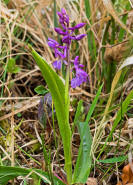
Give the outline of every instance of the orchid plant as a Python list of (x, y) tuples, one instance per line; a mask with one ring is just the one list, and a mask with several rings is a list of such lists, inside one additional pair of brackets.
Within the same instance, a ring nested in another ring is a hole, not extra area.
[[(84, 38), (86, 34), (75, 35), (75, 30), (79, 30), (85, 26), (85, 23), (80, 23), (75, 26), (71, 27), (70, 24), (69, 17), (65, 10), (62, 7), (61, 12), (57, 12), (59, 18), (59, 22), (62, 28), (55, 28), (55, 31), (62, 37), (61, 44), (54, 40), (48, 37), (48, 44), (52, 49), (54, 51), (54, 55), (56, 59), (52, 64), (53, 68), (46, 62), (44, 58), (43, 58), (30, 46), (31, 53), (39, 67), (45, 80), (47, 84), (53, 100), (61, 137), (63, 145), (65, 162), (65, 168), (67, 179), (67, 185), (78, 183), (85, 183), (89, 175), (91, 166), (91, 146), (92, 140), (89, 127), (88, 122), (92, 114), (98, 99), (99, 95), (101, 91), (102, 87), (100, 87), (92, 105), (89, 111), (85, 122), (79, 122), (79, 118), (81, 114), (82, 101), (79, 102), (75, 116), (74, 121), (74, 125), (77, 125), (80, 134), (81, 144), (80, 142), (79, 152), (76, 164), (73, 173), (72, 170), (72, 130), (70, 126), (69, 119), (69, 112), (70, 100), (69, 91), (70, 87), (69, 84), (70, 72), (73, 72), (73, 77), (71, 81), (71, 88), (75, 88), (79, 86), (85, 82), (89, 81), (88, 75), (83, 69), (84, 66), (81, 64), (79, 64), (79, 56), (75, 56), (75, 58), (71, 60), (70, 55), (71, 45), (72, 41), (78, 41)], [(66, 65), (66, 74), (65, 85), (62, 80), (58, 75), (55, 70), (61, 70), (62, 64)]]

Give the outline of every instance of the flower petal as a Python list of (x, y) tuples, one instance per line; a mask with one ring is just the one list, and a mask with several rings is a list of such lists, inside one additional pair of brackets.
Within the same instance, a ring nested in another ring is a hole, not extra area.
[(62, 59), (65, 58), (64, 54), (60, 51), (57, 49), (55, 49), (55, 57), (59, 57), (58, 56), (62, 58)]
[(73, 78), (71, 81), (71, 86), (72, 88), (76, 88), (78, 86), (77, 79), (78, 78)]
[(61, 13), (64, 15), (66, 15), (66, 10), (63, 8), (61, 8)]
[(74, 60), (74, 65), (78, 65), (79, 63), (79, 56), (76, 56)]
[(50, 41), (56, 44), (60, 44), (55, 40), (50, 38), (48, 38), (48, 41)]
[(67, 46), (65, 46), (64, 49), (64, 56), (66, 59), (67, 55), (67, 49), (68, 51)]
[(71, 27), (68, 29), (74, 31), (74, 30), (77, 29), (79, 29), (83, 27), (86, 23), (80, 23), (76, 25), (77, 26)]
[(50, 38), (48, 38), (48, 44), (51, 48), (55, 48), (59, 46), (59, 43), (56, 41)]
[(68, 64), (66, 60), (63, 60), (63, 62), (65, 65), (69, 65)]
[(59, 28), (55, 28), (55, 30), (58, 34), (63, 35), (67, 35), (68, 33), (69, 32), (64, 32)]
[(79, 63), (79, 67), (84, 67), (84, 65), (80, 64)]
[(71, 39), (70, 35), (67, 35), (63, 37), (62, 40), (63, 43), (67, 43), (70, 44), (71, 40)]
[(77, 35), (75, 40), (80, 40), (88, 34), (79, 34), (81, 35)]
[(58, 61), (54, 61), (52, 64), (55, 69), (60, 70), (61, 68), (61, 61), (60, 60)]

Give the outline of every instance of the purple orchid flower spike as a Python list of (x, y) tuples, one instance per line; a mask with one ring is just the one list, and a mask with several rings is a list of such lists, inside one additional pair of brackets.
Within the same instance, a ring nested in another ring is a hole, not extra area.
[[(60, 70), (62, 65), (62, 62), (67, 66), (69, 67), (70, 61), (69, 57), (70, 47), (72, 40), (74, 40), (78, 41), (82, 39), (86, 36), (86, 34), (82, 34), (76, 35), (74, 33), (75, 30), (79, 30), (80, 29), (86, 25), (86, 23), (80, 23), (72, 27), (69, 26), (69, 17), (67, 14), (65, 9), (63, 8), (62, 7), (61, 12), (57, 12), (59, 19), (59, 23), (61, 24), (61, 28), (55, 28), (55, 30), (61, 37), (62, 35), (62, 42), (63, 44), (61, 45), (56, 41), (50, 38), (48, 40), (48, 45), (54, 50), (55, 58), (57, 58), (58, 59), (53, 62), (53, 67), (58, 70)], [(87, 82), (88, 76), (88, 75), (82, 68), (85, 66), (81, 64), (79, 64), (79, 56), (76, 56), (73, 62), (74, 66), (72, 68), (72, 72), (74, 69), (75, 73), (75, 77), (72, 79), (71, 83), (71, 87), (74, 88), (81, 85), (82, 83)]]
[(82, 69), (81, 68), (85, 66), (81, 64), (79, 64), (79, 56), (76, 56), (74, 61), (74, 65), (73, 69), (75, 69), (76, 73), (76, 77), (72, 79), (71, 83), (71, 87), (74, 88), (75, 88), (81, 85), (82, 83), (87, 82), (88, 76), (88, 74)]

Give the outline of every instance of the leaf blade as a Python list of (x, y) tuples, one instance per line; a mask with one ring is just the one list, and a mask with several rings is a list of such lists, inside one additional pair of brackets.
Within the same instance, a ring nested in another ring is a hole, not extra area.
[[(7, 182), (8, 184), (8, 181), (15, 178), (19, 176), (24, 176), (22, 177), (26, 176), (31, 173), (30, 177), (31, 176), (32, 177), (38, 174), (41, 179), (48, 183), (49, 183), (49, 178), (47, 173), (41, 170), (31, 169), (17, 167), (5, 166), (0, 166), (0, 184), (5, 185)], [(64, 185), (64, 183), (56, 177), (54, 175), (54, 179), (55, 183), (58, 183), (60, 185)], [(42, 179), (43, 177), (44, 175), (44, 179)], [(43, 180), (46, 179), (48, 180)], [(32, 172), (33, 170), (33, 174)], [(35, 174), (34, 172), (35, 170)]]
[(80, 134), (81, 142), (80, 144), (78, 156), (76, 164), (74, 171), (73, 178), (73, 183), (86, 183), (88, 177), (90, 172), (91, 164), (91, 149), (92, 139), (89, 126), (87, 122), (81, 122), (79, 123), (78, 124), (78, 129)]
[(90, 119), (96, 106), (99, 96), (100, 96), (103, 85), (103, 83), (98, 90), (96, 95), (90, 107), (89, 111), (87, 115), (86, 122), (89, 122)]
[(65, 102), (65, 86), (60, 78), (56, 73), (42, 57), (29, 45), (30, 50), (32, 55), (40, 69), (45, 80), (48, 86), (54, 102), (59, 128), (62, 139), (64, 151), (65, 161), (65, 170), (66, 170), (69, 181), (71, 182), (72, 170), (71, 144), (71, 130), (67, 116), (66, 111), (68, 111)]

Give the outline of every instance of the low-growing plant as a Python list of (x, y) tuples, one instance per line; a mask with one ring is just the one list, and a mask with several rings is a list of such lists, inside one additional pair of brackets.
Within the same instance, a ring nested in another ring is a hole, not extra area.
[(70, 98), (69, 94), (70, 88), (69, 81), (70, 77), (70, 73), (72, 73), (71, 88), (75, 88), (79, 86), (85, 82), (89, 82), (89, 78), (87, 73), (83, 69), (84, 66), (81, 64), (79, 64), (79, 56), (75, 56), (75, 60), (70, 58), (70, 50), (72, 41), (78, 41), (84, 38), (87, 34), (82, 34), (76, 35), (75, 32), (85, 26), (85, 23), (80, 23), (72, 27), (70, 25), (69, 17), (64, 9), (62, 7), (61, 12), (57, 13), (59, 17), (59, 22), (62, 28), (55, 28), (55, 31), (62, 37), (61, 44), (54, 40), (48, 37), (48, 45), (53, 49), (56, 60), (52, 63), (53, 67), (57, 70), (61, 70), (63, 64), (66, 69), (66, 73), (65, 82), (60, 78), (50, 65), (30, 46), (31, 52), (42, 73), (43, 76), (47, 84), (53, 100), (59, 127), (59, 129), (63, 144), (65, 163), (65, 169), (67, 177), (67, 183), (69, 184), (82, 183), (86, 182), (90, 172), (91, 164), (91, 155), (90, 153), (92, 140), (88, 122), (92, 114), (96, 104), (102, 88), (101, 86), (91, 107), (85, 122), (80, 122), (80, 118), (82, 101), (79, 102), (74, 122), (74, 126), (77, 125), (80, 136), (81, 141), (79, 149), (79, 152), (76, 165), (72, 173), (72, 130), (70, 126), (69, 119)]

